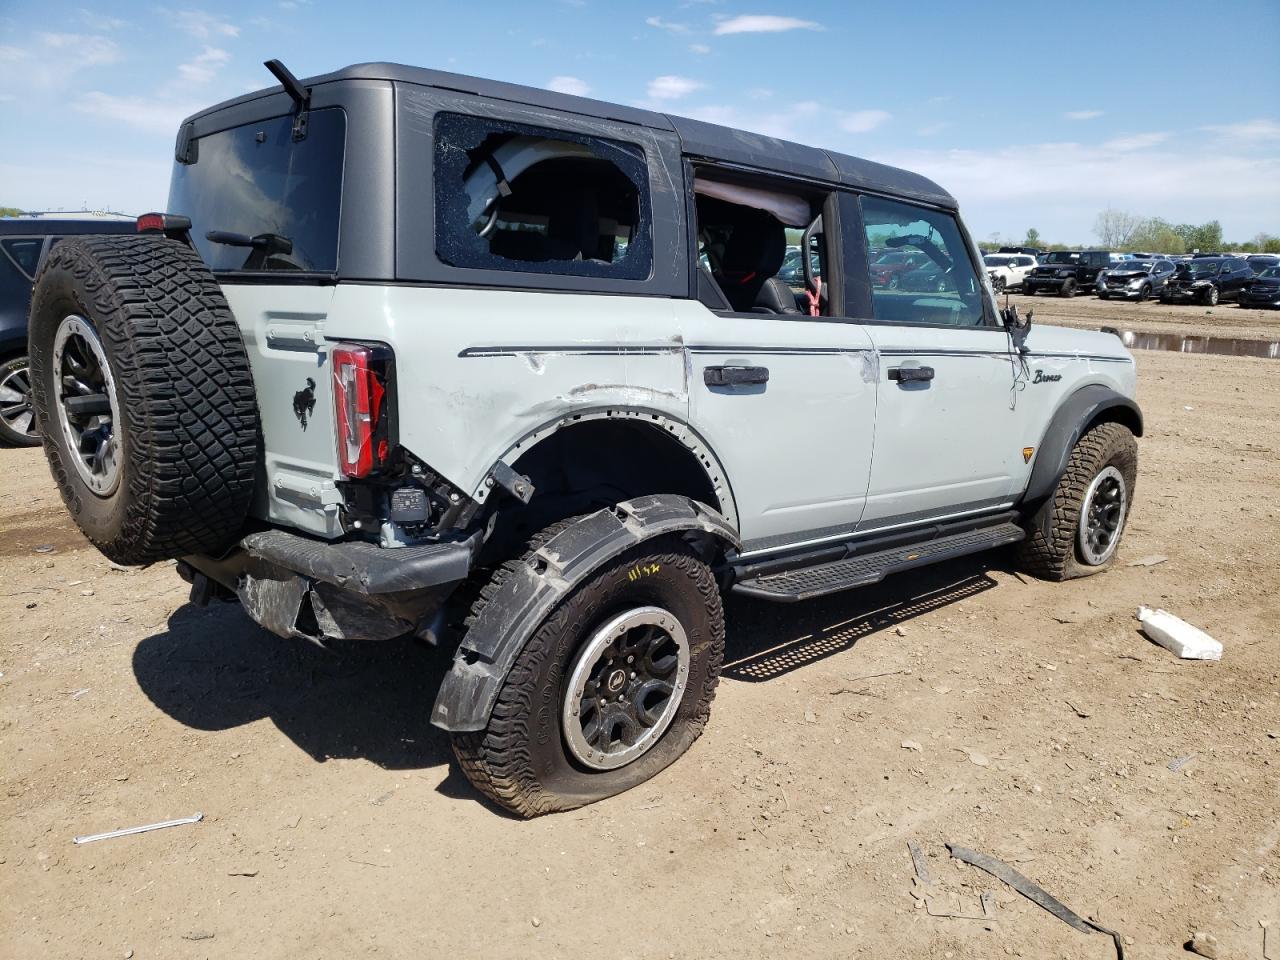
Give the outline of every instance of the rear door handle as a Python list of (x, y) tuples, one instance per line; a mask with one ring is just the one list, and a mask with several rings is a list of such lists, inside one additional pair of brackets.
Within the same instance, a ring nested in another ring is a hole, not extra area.
[(915, 366), (913, 367), (892, 367), (887, 370), (889, 380), (900, 382), (920, 381), (925, 382), (933, 380), (935, 376), (935, 369), (930, 366)]
[(724, 365), (704, 367), (704, 383), (708, 386), (729, 386), (741, 384), (763, 384), (769, 381), (769, 370), (765, 367)]

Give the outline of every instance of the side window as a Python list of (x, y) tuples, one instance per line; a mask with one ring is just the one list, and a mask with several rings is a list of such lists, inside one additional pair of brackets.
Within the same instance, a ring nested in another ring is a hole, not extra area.
[(863, 197), (862, 206), (875, 319), (883, 322), (969, 326), (982, 326), (985, 320), (982, 290), (957, 221), (949, 214), (880, 198)]
[(11, 238), (0, 241), (0, 247), (10, 260), (29, 280), (33, 280), (39, 260), (40, 251), (43, 245), (43, 238)]
[[(698, 269), (712, 280), (733, 312), (796, 315), (809, 314), (826, 315), (828, 311), (822, 280), (825, 275), (825, 251), (819, 215), (825, 201), (825, 195), (796, 193), (791, 185), (721, 181), (698, 174), (694, 185), (697, 219)], [(816, 304), (808, 293), (811, 284), (821, 292)]]
[(435, 158), (436, 252), (442, 261), (458, 267), (639, 280), (649, 278), (652, 266), (652, 232), (647, 170), (640, 146), (491, 119), (440, 113), (435, 122)]

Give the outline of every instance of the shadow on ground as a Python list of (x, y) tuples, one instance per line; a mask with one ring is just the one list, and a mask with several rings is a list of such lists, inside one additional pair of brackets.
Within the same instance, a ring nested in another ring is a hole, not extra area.
[[(139, 642), (132, 665), (141, 688), (159, 709), (188, 727), (219, 731), (267, 718), (313, 759), (362, 758), (388, 769), (420, 769), (450, 763), (449, 736), (428, 723), (433, 699), (451, 658), (445, 653), (408, 640), (358, 644), (329, 651), (303, 641), (282, 640), (257, 627), (237, 605), (219, 603), (205, 610), (188, 604), (172, 614), (166, 629)], [(860, 639), (997, 586), (983, 558), (968, 558), (897, 577), (877, 586), (806, 603), (783, 605), (730, 596), (726, 602), (728, 634), (726, 679), (762, 683), (852, 648)], [(449, 795), (471, 795), (454, 766), (440, 790)]]

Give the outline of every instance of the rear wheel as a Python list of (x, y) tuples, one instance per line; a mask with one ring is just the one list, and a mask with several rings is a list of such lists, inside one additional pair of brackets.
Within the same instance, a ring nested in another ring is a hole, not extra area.
[[(683, 754), (706, 726), (723, 656), (724, 624), (718, 587), (710, 569), (676, 538), (661, 538), (641, 544), (603, 566), (558, 605), (535, 632), (512, 666), (485, 730), (453, 735), (454, 751), (466, 776), (487, 798), (525, 818), (578, 807), (623, 792), (653, 777)], [(509, 564), (496, 574), (494, 584), (500, 585), (513, 567)], [(487, 587), (477, 605), (477, 612), (496, 591)], [(550, 537), (537, 538), (533, 548)]]
[(31, 396), (29, 364), (27, 356), (13, 357), (0, 365), (0, 441), (13, 446), (35, 446), (40, 444), (40, 436), (36, 428)]
[(1137, 472), (1137, 444), (1131, 431), (1119, 423), (1101, 423), (1081, 436), (1051, 497), (1027, 521), (1028, 536), (1018, 547), (1018, 563), (1023, 569), (1044, 579), (1061, 581), (1090, 575), (1106, 570), (1112, 562), (1131, 507)]

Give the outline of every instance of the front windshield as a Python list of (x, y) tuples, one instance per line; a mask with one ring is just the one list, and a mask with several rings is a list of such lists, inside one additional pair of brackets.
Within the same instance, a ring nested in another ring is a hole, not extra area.
[(1264, 277), (1280, 279), (1280, 266), (1274, 266), (1263, 270), (1258, 276)]
[(1147, 271), (1152, 269), (1153, 261), (1134, 260), (1130, 260), (1117, 265), (1112, 268), (1114, 272)]
[(1215, 275), (1219, 269), (1219, 263), (1211, 261), (1191, 261), (1181, 266), (1179, 272), (1192, 277), (1202, 277)]
[(1052, 264), (1070, 264), (1075, 262), (1079, 255), (1064, 251), (1057, 251), (1049, 254), (1044, 262)]
[(988, 255), (983, 259), (986, 265), (992, 267), (1008, 266), (1012, 263), (1013, 258), (1009, 256)]

